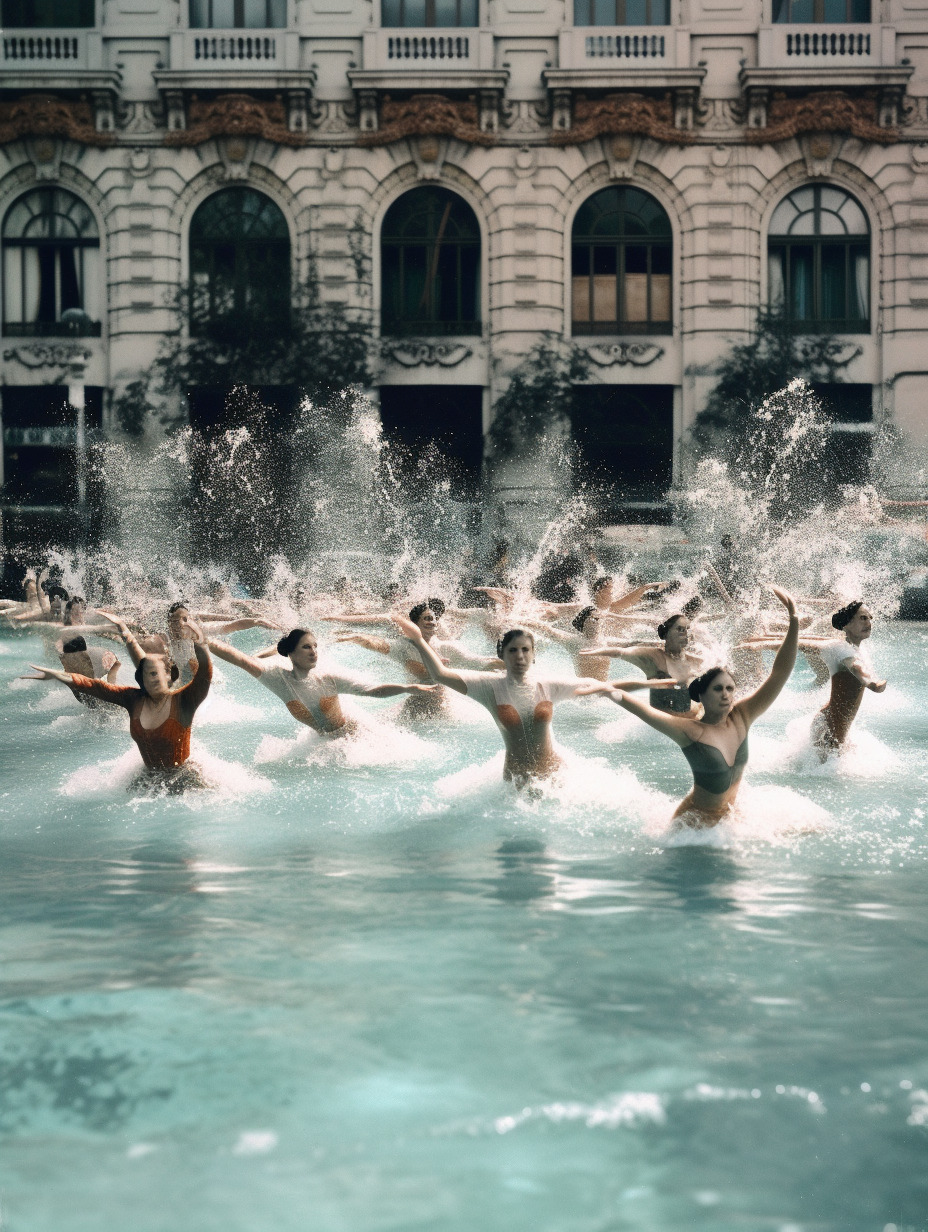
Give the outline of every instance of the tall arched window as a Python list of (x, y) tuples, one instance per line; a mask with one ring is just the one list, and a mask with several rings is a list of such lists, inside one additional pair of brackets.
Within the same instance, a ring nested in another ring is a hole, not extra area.
[(250, 188), (234, 187), (219, 192), (207, 199), (193, 215), (190, 232), (190, 262), (192, 291), (191, 333), (203, 333), (218, 325), (245, 324), (251, 320), (285, 322), (290, 315), (290, 237), (284, 214), (270, 198)]
[(480, 332), (479, 286), (480, 234), (476, 215), (462, 198), (441, 187), (421, 187), (406, 193), (387, 210), (382, 229), (382, 326), (384, 334), (476, 334)]
[(798, 332), (869, 332), (870, 233), (867, 218), (859, 203), (842, 189), (826, 185), (810, 185), (793, 191), (776, 208), (770, 222), (768, 246), (769, 296), (771, 307), (780, 308)]
[(647, 193), (632, 187), (607, 187), (583, 203), (575, 218), (572, 236), (572, 318), (574, 334), (669, 333), (672, 327), (671, 290), (672, 242), (670, 220), (661, 205)]
[(81, 309), (91, 318), (92, 326), (83, 332), (100, 334), (101, 301), (99, 239), (95, 218), (86, 204), (73, 194), (58, 188), (34, 189), (18, 199), (7, 212), (2, 229), (3, 269), (3, 332), (8, 336), (56, 335), (72, 332), (60, 319), (67, 309)]

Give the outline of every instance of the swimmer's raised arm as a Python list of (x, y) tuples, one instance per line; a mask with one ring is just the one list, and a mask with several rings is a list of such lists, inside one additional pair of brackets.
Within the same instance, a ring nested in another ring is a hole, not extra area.
[(667, 582), (644, 584), (634, 588), (621, 596), (610, 605), (609, 612), (615, 614), (623, 612), (637, 604), (645, 594), (651, 591), (664, 589), (668, 584)]
[(392, 621), (402, 634), (415, 646), (433, 683), (444, 684), (462, 694), (467, 695), (467, 685), (458, 673), (448, 669), (425, 640), (420, 629), (413, 621), (401, 616), (395, 616)]
[(253, 657), (226, 643), (210, 638), (207, 643), (211, 651), (219, 658), (248, 672), (255, 678), (260, 678), (265, 669), (263, 664)]
[(138, 667), (146, 656), (144, 651), (139, 644), (135, 636), (123, 619), (102, 610), (101, 615), (114, 626), (117, 633), (123, 640), (134, 666)]
[(282, 626), (277, 622), (261, 617), (248, 616), (231, 620), (226, 623), (210, 629), (210, 634), (225, 634), (255, 628), (261, 628), (277, 630), (282, 630)]
[(740, 711), (748, 727), (771, 706), (779, 695), (793, 671), (799, 646), (799, 625), (795, 602), (788, 593), (776, 587), (772, 587), (774, 593), (786, 609), (789, 619), (788, 630), (779, 648), (767, 680), (756, 690), (735, 705), (731, 712)]
[(33, 664), (28, 665), (33, 669), (33, 673), (25, 674), (19, 677), (19, 679), (32, 680), (55, 680), (67, 685), (72, 684), (72, 676), (70, 673), (55, 669), (40, 666)]
[(389, 613), (363, 614), (357, 613), (356, 614), (326, 615), (320, 617), (320, 621), (340, 623), (347, 625), (384, 627), (389, 627), (393, 616)]

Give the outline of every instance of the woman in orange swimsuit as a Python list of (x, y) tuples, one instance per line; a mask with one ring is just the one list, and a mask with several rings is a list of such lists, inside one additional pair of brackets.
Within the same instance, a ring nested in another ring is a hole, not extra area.
[(198, 669), (190, 683), (175, 691), (171, 689), (171, 678), (165, 661), (161, 656), (143, 658), (135, 673), (137, 687), (122, 686), (77, 674), (31, 665), (36, 673), (23, 679), (58, 680), (77, 692), (124, 707), (130, 714), (130, 734), (137, 745), (145, 766), (144, 778), (153, 779), (173, 793), (190, 787), (206, 785), (198, 768), (189, 761), (191, 730), (194, 714), (208, 693), (212, 676), (212, 664), (202, 633), (195, 625), (189, 622), (187, 627), (192, 634)]

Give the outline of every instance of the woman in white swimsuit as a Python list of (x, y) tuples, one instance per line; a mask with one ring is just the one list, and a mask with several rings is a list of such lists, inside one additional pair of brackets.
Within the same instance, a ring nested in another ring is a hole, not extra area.
[[(551, 727), (554, 704), (578, 696), (582, 686), (596, 684), (592, 679), (567, 680), (538, 676), (532, 670), (535, 657), (534, 635), (525, 629), (509, 629), (499, 640), (497, 652), (505, 667), (505, 673), (452, 670), (446, 666), (425, 639), (417, 625), (401, 617), (394, 617), (395, 624), (416, 649), (432, 680), (471, 698), (486, 708), (494, 718), (505, 746), (504, 778), (522, 788), (531, 778), (547, 778), (562, 764), (552, 742)], [(624, 682), (623, 688), (644, 687), (648, 682)]]
[(283, 701), (293, 717), (321, 734), (333, 736), (350, 735), (357, 729), (357, 725), (345, 717), (339, 701), (339, 693), (375, 697), (389, 697), (401, 694), (431, 691), (433, 686), (418, 684), (389, 684), (375, 685), (360, 676), (343, 671), (318, 670), (318, 642), (312, 632), (300, 628), (292, 630), (278, 642), (277, 652), (290, 660), (291, 667), (271, 666), (221, 641), (209, 639), (210, 648), (217, 657), (247, 671)]

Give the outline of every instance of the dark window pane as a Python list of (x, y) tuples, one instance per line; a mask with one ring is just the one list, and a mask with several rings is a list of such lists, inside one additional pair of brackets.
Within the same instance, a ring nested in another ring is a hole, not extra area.
[(470, 246), (461, 249), (460, 281), (461, 299), (461, 319), (470, 322), (475, 322), (480, 320), (479, 301), (479, 270), (480, 252), (478, 247)]
[(813, 296), (813, 249), (811, 245), (792, 246), (789, 251), (790, 296), (789, 303), (789, 315), (797, 320), (806, 321), (814, 319)]
[(627, 273), (647, 273), (648, 269), (648, 249), (644, 246), (626, 246), (625, 253), (625, 269)]
[(476, 27), (479, 23), (478, 0), (460, 0), (459, 9), (459, 25), (469, 27)]
[(55, 284), (56, 251), (52, 248), (42, 248), (38, 250), (40, 287), (38, 311), (36, 315), (36, 320), (44, 322), (51, 322), (57, 320)]
[(651, 0), (651, 7), (650, 20), (651, 24), (662, 25), (670, 25), (670, 0)]
[(452, 27), (457, 26), (458, 22), (457, 17), (457, 7), (456, 0), (434, 0), (434, 24), (439, 27)]
[(828, 23), (838, 23), (847, 21), (847, 0), (823, 0), (823, 13), (824, 21)]
[(421, 27), (426, 25), (426, 5), (425, 0), (405, 0), (403, 25), (407, 27)]
[(95, 23), (94, 0), (2, 0), (0, 15), (4, 28), (91, 28)]
[(826, 320), (842, 320), (848, 317), (847, 290), (847, 248), (843, 245), (836, 246), (822, 244), (821, 249), (821, 319)]
[(790, 19), (790, 9), (789, 0), (773, 0), (773, 21), (776, 23), (788, 23)]
[(647, 0), (625, 0), (625, 22), (622, 24), (631, 25), (643, 25), (647, 24)]
[(209, 4), (209, 0), (190, 0), (190, 7), (189, 16), (191, 28), (208, 28), (210, 23)]
[(81, 308), (81, 301), (76, 260), (78, 253), (74, 248), (67, 248), (61, 247), (58, 251), (60, 266), (60, 313), (70, 308)]
[(870, 12), (870, 0), (850, 0), (850, 21), (857, 23), (869, 23), (871, 19)]
[(598, 246), (593, 250), (594, 274), (610, 274), (615, 275), (617, 271), (617, 251), (615, 247)]
[(401, 0), (382, 0), (382, 22), (385, 27), (395, 27), (402, 26)]
[(588, 246), (579, 244), (573, 246), (572, 253), (572, 271), (574, 276), (587, 276), (590, 272), (590, 250)]
[(792, 0), (791, 12), (789, 20), (794, 23), (798, 23), (811, 22), (815, 20), (814, 7), (813, 0)]
[(574, 7), (574, 17), (575, 25), (579, 26), (583, 26), (595, 24), (595, 17), (593, 0), (575, 0)]
[(651, 265), (652, 273), (657, 274), (665, 274), (669, 275), (671, 271), (672, 251), (670, 246), (658, 245), (654, 245), (651, 249)]

